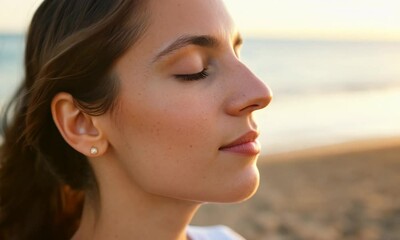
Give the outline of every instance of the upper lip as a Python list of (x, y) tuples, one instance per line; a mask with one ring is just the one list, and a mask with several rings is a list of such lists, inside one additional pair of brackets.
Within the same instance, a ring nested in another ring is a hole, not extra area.
[(248, 132), (230, 143), (226, 144), (219, 148), (221, 149), (228, 148), (236, 146), (255, 141), (259, 135), (259, 133), (255, 131), (250, 131)]

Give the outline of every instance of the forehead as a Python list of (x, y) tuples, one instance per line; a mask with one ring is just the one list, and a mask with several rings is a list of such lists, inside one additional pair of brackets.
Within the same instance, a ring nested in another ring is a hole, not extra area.
[(150, 64), (154, 57), (166, 47), (178, 39), (183, 36), (202, 35), (208, 35), (216, 38), (221, 42), (231, 42), (237, 31), (234, 24), (223, 3), (222, 0), (149, 0), (146, 8), (148, 25), (144, 34), (140, 40), (121, 58), (119, 62), (126, 60), (130, 65), (134, 64), (138, 68), (142, 67), (145, 68), (149, 67), (146, 63)]
[(224, 6), (222, 0), (151, 0), (149, 3), (150, 24), (157, 28), (159, 27), (171, 30), (178, 31), (189, 34), (204, 34), (204, 32), (213, 29), (217, 31), (223, 31), (232, 30), (233, 26), (232, 21)]
[(222, 0), (150, 0), (148, 6), (149, 26), (145, 35), (146, 40), (143, 42), (153, 43), (153, 46), (158, 46), (162, 47), (168, 45), (173, 41), (182, 36), (199, 35), (210, 35), (219, 38), (229, 38), (235, 35), (235, 26), (222, 1)]

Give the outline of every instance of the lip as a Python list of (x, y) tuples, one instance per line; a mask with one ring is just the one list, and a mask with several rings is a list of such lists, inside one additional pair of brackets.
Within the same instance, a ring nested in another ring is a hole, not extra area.
[(226, 145), (224, 145), (219, 148), (220, 151), (228, 152), (245, 155), (256, 155), (260, 153), (260, 145), (257, 140), (256, 140), (259, 134), (258, 132), (254, 131), (250, 131), (230, 143)]

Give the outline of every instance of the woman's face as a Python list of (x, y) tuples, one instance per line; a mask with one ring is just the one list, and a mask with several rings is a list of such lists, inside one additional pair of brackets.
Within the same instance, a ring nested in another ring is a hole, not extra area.
[(150, 16), (148, 29), (141, 40), (130, 49), (126, 53), (116, 64), (114, 69), (120, 80), (120, 91), (115, 112), (108, 114), (109, 121), (104, 127), (114, 155), (131, 182), (147, 193), (174, 198), (204, 202), (231, 202), (244, 200), (252, 195), (258, 186), (259, 178), (256, 162), (259, 151), (258, 145), (255, 141), (257, 133), (257, 126), (253, 119), (253, 111), (263, 108), (271, 101), (271, 92), (239, 59), (240, 37), (222, 2), (218, 0), (149, 0), (148, 12)]

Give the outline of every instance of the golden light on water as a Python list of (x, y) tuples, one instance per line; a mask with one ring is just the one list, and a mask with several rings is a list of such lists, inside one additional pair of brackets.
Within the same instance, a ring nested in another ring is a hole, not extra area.
[[(329, 0), (278, 0), (271, 0), (267, 1), (255, 0), (239, 1), (241, 0), (224, 0), (240, 28), (246, 35), (277, 38), (297, 38), (342, 39), (389, 40), (400, 40), (400, 1), (396, 0), (349, 0), (345, 1)], [(0, 5), (0, 32), (24, 32), (33, 13), (42, 0), (1, 0)]]
[(345, 1), (329, 0), (300, 0), (294, 1), (290, 0), (270, 1), (248, 0), (249, 1), (226, 0), (226, 4), (233, 14), (240, 28), (252, 35), (287, 38), (311, 38), (334, 39), (354, 39), (377, 40), (400, 40), (400, 1), (396, 0), (349, 0)]

